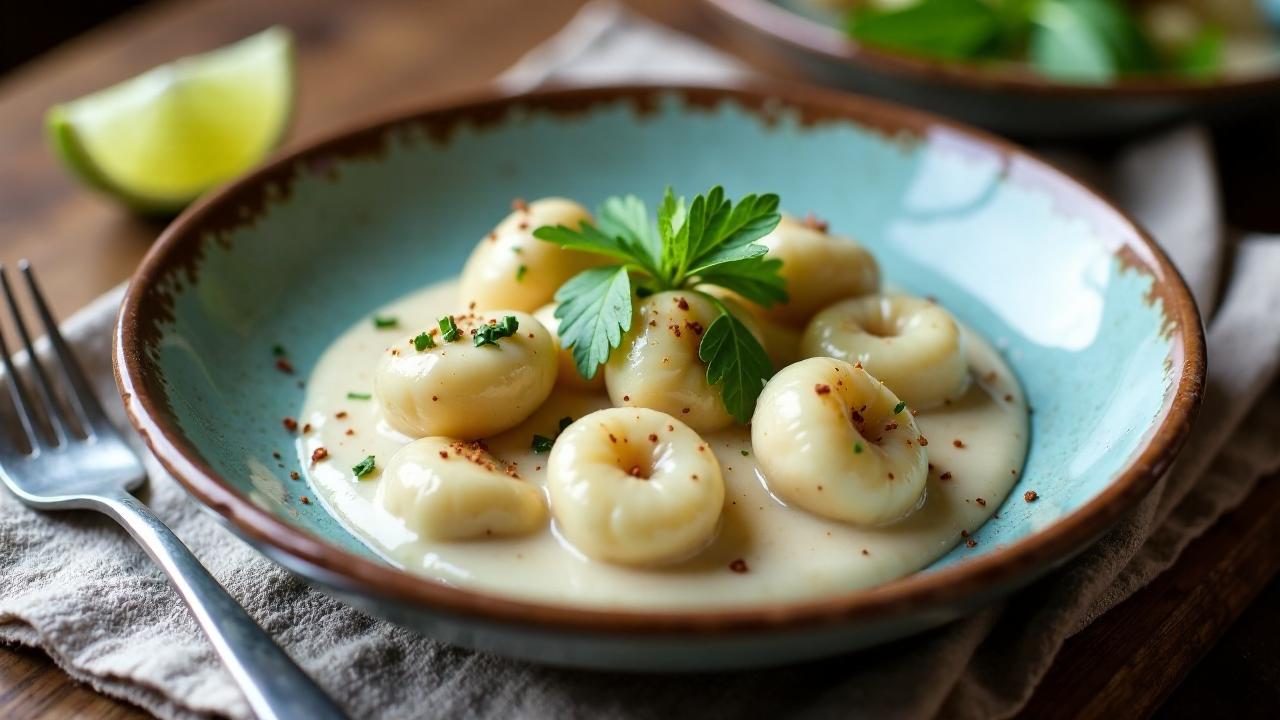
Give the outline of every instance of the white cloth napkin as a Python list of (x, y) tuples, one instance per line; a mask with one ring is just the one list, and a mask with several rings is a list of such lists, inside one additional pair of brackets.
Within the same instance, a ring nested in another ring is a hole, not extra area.
[[(220, 528), (148, 457), (151, 482), (146, 499), (266, 629), (356, 718), (453, 717), (713, 718), (746, 716), (1005, 717), (1021, 708), (1066, 638), (1171, 565), (1185, 545), (1244, 497), (1260, 476), (1280, 468), (1280, 447), (1272, 438), (1280, 420), (1280, 391), (1272, 387), (1280, 351), (1280, 240), (1257, 236), (1229, 244), (1223, 234), (1209, 146), (1203, 131), (1187, 127), (1136, 145), (1107, 162), (1077, 163), (1154, 231), (1185, 274), (1209, 320), (1210, 376), (1201, 421), (1178, 465), (1131, 515), (1072, 564), (1006, 601), (936, 631), (852, 656), (766, 671), (700, 676), (615, 675), (551, 669), (446, 647), (366, 615), (309, 588)], [(168, 719), (212, 715), (247, 719), (249, 709), (159, 571), (114, 523), (90, 514), (36, 514), (0, 491), (0, 640), (42, 647), (71, 675)], [(744, 67), (700, 44), (606, 4), (589, 5), (570, 25), (505, 76), (510, 87), (527, 88), (550, 79), (595, 82), (627, 79), (720, 81), (746, 74)], [(122, 292), (117, 288), (66, 322), (66, 332), (114, 418), (124, 424), (110, 372), (110, 331)], [(1220, 265), (1229, 268), (1221, 306), (1214, 311)]]

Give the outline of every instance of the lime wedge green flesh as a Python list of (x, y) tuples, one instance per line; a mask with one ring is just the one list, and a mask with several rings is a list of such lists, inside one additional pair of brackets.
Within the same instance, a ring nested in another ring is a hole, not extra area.
[(247, 170), (269, 153), (282, 138), (290, 113), (293, 91), (290, 35), (282, 29), (273, 28), (224, 48), (161, 66), (135, 78), (51, 110), (48, 120), (55, 147), (73, 170), (86, 181), (142, 209), (165, 210), (178, 209), (204, 191)]

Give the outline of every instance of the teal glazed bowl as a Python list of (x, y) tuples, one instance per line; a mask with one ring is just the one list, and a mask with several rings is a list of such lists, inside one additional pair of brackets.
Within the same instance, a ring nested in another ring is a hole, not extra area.
[(1104, 84), (1082, 84), (1051, 80), (1015, 63), (992, 66), (930, 58), (864, 45), (844, 33), (842, 15), (810, 0), (702, 0), (727, 29), (768, 50), (812, 79), (825, 85), (881, 97), (932, 111), (1024, 140), (1059, 141), (1130, 136), (1179, 121), (1224, 119), (1240, 116), (1265, 117), (1280, 107), (1280, 65), (1256, 74), (1202, 80), (1165, 75), (1123, 78)]
[[(1205, 362), (1202, 333), (1194, 300), (1162, 251), (1121, 212), (1068, 176), (1010, 144), (937, 118), (855, 97), (810, 90), (611, 87), (480, 98), (373, 122), (286, 154), (192, 206), (164, 232), (133, 279), (119, 318), (115, 351), (119, 387), (132, 420), (169, 471), (233, 530), (286, 568), (357, 606), (450, 643), (552, 664), (630, 670), (700, 670), (779, 664), (867, 647), (950, 621), (1042, 575), (1086, 547), (1146, 493), (1185, 440), (1200, 400)], [(731, 194), (776, 190), (791, 213), (814, 212), (873, 248), (889, 281), (913, 293), (933, 296), (997, 344), (1023, 384), (1034, 411), (1029, 457), (1022, 479), (998, 515), (975, 534), (976, 548), (960, 546), (923, 571), (874, 588), (810, 600), (709, 611), (592, 610), (499, 597), (411, 575), (381, 560), (319, 504), (300, 501), (314, 491), (288, 475), (298, 468), (279, 419), (297, 412), (304, 396), (300, 384), (332, 338), (381, 304), (459, 271), (468, 252), (516, 197), (562, 195), (593, 205), (618, 192), (656, 193), (668, 184), (688, 192), (718, 183)], [(287, 346), (297, 374), (282, 375), (271, 354), (277, 342)]]

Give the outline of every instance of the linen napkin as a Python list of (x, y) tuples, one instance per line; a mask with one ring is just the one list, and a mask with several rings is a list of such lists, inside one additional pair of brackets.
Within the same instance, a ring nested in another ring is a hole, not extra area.
[[(456, 717), (712, 718), (750, 716), (1006, 717), (1022, 707), (1065, 639), (1169, 566), (1185, 546), (1248, 493), (1259, 477), (1280, 468), (1280, 448), (1269, 435), (1280, 425), (1280, 389), (1272, 386), (1280, 356), (1280, 239), (1256, 236), (1229, 242), (1222, 229), (1209, 144), (1202, 130), (1189, 126), (1140, 143), (1105, 161), (1059, 157), (1092, 177), (1150, 228), (1186, 275), (1209, 325), (1210, 377), (1199, 426), (1177, 466), (1134, 511), (1081, 557), (1011, 599), (932, 632), (851, 656), (762, 671), (689, 676), (619, 675), (548, 668), (448, 647), (358, 612), (308, 587), (245, 545), (205, 514), (149, 456), (150, 487), (145, 498), (248, 610), (312, 676), (357, 718)], [(135, 703), (164, 718), (249, 717), (248, 707), (160, 572), (112, 521), (87, 514), (38, 514), (0, 491), (0, 640), (42, 647), (67, 672), (103, 692)], [(692, 80), (714, 83), (748, 75), (736, 61), (607, 3), (596, 3), (504, 77), (511, 88), (528, 88), (546, 81)], [(115, 289), (69, 320), (64, 329), (114, 420), (125, 424), (110, 372), (110, 334), (122, 290)], [(1228, 269), (1220, 307), (1215, 303), (1220, 266)]]

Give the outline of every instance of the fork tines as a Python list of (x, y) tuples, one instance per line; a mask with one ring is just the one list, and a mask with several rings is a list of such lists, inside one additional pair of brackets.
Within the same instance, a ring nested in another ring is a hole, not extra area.
[[(15, 328), (25, 350), (26, 361), (36, 381), (24, 380), (17, 370), (18, 364), (0, 330), (0, 349), (10, 394), (25, 439), (33, 453), (66, 444), (71, 434), (81, 437), (94, 437), (94, 427), (105, 421), (103, 412), (82, 370), (62, 336), (42, 295), (29, 262), (21, 260), (19, 267), (31, 295), (33, 305), (47, 333), (52, 349), (52, 359), (46, 358), (43, 363), (37, 353), (11, 286), (6, 269), (0, 264), (0, 282)], [(60, 388), (50, 378), (49, 369), (45, 365), (56, 365), (62, 384)], [(33, 383), (37, 391), (33, 394), (29, 388)]]

